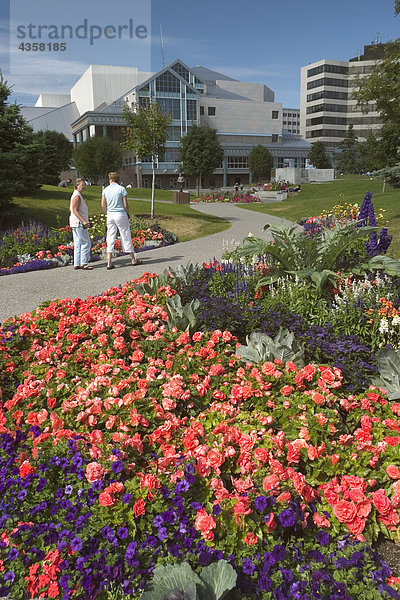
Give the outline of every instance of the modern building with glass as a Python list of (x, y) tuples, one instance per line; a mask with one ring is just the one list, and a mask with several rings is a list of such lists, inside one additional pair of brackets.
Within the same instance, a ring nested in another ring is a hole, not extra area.
[[(182, 170), (179, 151), (180, 139), (196, 124), (207, 124), (215, 129), (224, 151), (223, 162), (212, 176), (202, 181), (202, 187), (230, 187), (237, 183), (242, 184), (253, 183), (248, 166), (248, 155), (254, 145), (264, 145), (272, 154), (275, 168), (288, 166), (304, 168), (311, 144), (283, 126), (283, 115), (298, 113), (298, 109), (287, 109), (274, 100), (274, 92), (264, 84), (243, 82), (201, 66), (189, 67), (177, 59), (156, 73), (142, 72), (135, 68), (91, 65), (71, 89), (70, 102), (48, 111), (54, 124), (57, 112), (67, 105), (74, 109), (79, 116), (72, 121), (70, 135), (75, 146), (93, 135), (107, 136), (114, 140), (122, 141), (124, 137), (123, 107), (127, 103), (130, 108), (149, 102), (155, 102), (172, 117), (164, 156), (159, 156), (156, 171), (156, 186), (168, 189), (177, 189), (177, 175)], [(151, 185), (151, 164), (125, 150), (121, 172), (123, 184), (131, 183), (133, 187), (146, 187)], [(43, 128), (42, 124), (45, 117), (43, 105), (45, 98), (41, 97), (36, 106), (42, 108), (41, 118), (30, 121), (36, 129)], [(186, 178), (185, 187), (195, 187), (195, 181)]]

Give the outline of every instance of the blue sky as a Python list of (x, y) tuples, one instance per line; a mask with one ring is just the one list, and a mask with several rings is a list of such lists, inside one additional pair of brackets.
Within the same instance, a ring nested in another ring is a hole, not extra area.
[[(275, 92), (275, 100), (287, 107), (299, 107), (300, 68), (321, 58), (347, 60), (363, 50), (363, 46), (377, 40), (382, 42), (400, 37), (400, 16), (394, 17), (394, 0), (308, 0), (305, 4), (295, 0), (249, 0), (245, 2), (234, 0), (204, 0), (197, 2), (178, 0), (120, 0), (116, 3), (88, 0), (69, 0), (68, 4), (46, 0), (10, 0), (10, 20), (3, 0), (0, 15), (0, 63), (9, 84), (13, 86), (12, 100), (33, 106), (40, 92), (66, 93), (90, 63), (131, 66), (154, 71), (162, 67), (161, 36), (162, 31), (165, 65), (178, 57), (190, 66), (200, 64), (244, 81), (263, 82)], [(88, 28), (95, 27), (95, 34), (102, 37), (90, 44), (88, 39), (67, 39), (67, 52), (21, 52), (17, 47), (22, 41), (29, 42), (27, 24), (69, 24), (74, 28), (86, 22)], [(148, 35), (146, 39), (131, 34), (139, 24), (147, 27)], [(16, 39), (17, 24), (25, 35), (24, 39)], [(111, 26), (109, 39), (105, 39), (105, 26)], [(11, 54), (7, 53), (9, 39), (11, 39)], [(7, 69), (7, 61), (11, 55), (11, 69)], [(129, 22), (131, 38), (127, 32)], [(119, 39), (116, 33), (121, 26)]]

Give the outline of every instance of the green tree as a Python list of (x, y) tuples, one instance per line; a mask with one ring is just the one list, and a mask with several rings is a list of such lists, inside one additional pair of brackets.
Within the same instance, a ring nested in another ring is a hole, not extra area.
[(190, 130), (187, 135), (181, 138), (180, 147), (184, 173), (189, 176), (197, 178), (197, 192), (199, 192), (201, 177), (211, 176), (220, 165), (223, 159), (223, 150), (218, 140), (216, 130), (206, 125), (199, 126), (195, 124)]
[(33, 131), (21, 114), (20, 108), (16, 103), (12, 104), (7, 103), (11, 90), (0, 73), (0, 197), (1, 217), (5, 216), (4, 207), (8, 206), (7, 211), (11, 208), (11, 200), (13, 196), (32, 191), (40, 186), (39, 174), (40, 170), (38, 162), (38, 146), (35, 141)]
[(382, 169), (373, 172), (373, 175), (378, 178), (383, 179), (389, 182), (393, 187), (400, 188), (400, 146), (398, 149), (398, 162), (392, 166), (387, 166)]
[(359, 142), (356, 134), (354, 131), (353, 125), (349, 125), (347, 133), (345, 137), (338, 145), (338, 148), (342, 151), (337, 155), (336, 162), (336, 169), (344, 173), (354, 174), (358, 173), (364, 169), (364, 160), (362, 154), (361, 146)]
[(326, 151), (324, 143), (322, 141), (318, 141), (313, 143), (308, 157), (310, 162), (314, 167), (318, 169), (322, 169), (331, 168), (331, 163), (328, 155)]
[(152, 186), (151, 209), (151, 218), (154, 218), (155, 176), (155, 166), (159, 159), (164, 155), (167, 138), (167, 127), (171, 123), (172, 119), (169, 114), (165, 114), (155, 101), (144, 106), (135, 105), (132, 110), (126, 105), (124, 106), (123, 113), (124, 118), (128, 126), (125, 131), (125, 138), (124, 147), (131, 150), (142, 159), (150, 159), (152, 164)]
[(60, 172), (69, 168), (71, 162), (73, 151), (73, 144), (66, 138), (64, 134), (51, 130), (45, 131), (39, 131), (35, 134), (35, 138), (39, 145), (41, 168), (42, 173), (40, 179), (42, 184), (56, 185), (59, 180), (59, 176)]
[(398, 39), (392, 42), (388, 42), (385, 46), (384, 58), (377, 62), (369, 76), (360, 76), (357, 81), (358, 89), (354, 91), (353, 95), (365, 113), (367, 112), (373, 102), (376, 106), (376, 110), (378, 111), (383, 122), (400, 123), (400, 70), (399, 66), (400, 58), (400, 37)]
[(101, 182), (103, 183), (107, 180), (107, 176), (110, 171), (118, 171), (122, 164), (122, 147), (120, 143), (112, 141), (108, 137), (98, 136), (93, 136), (78, 145), (73, 152), (73, 157), (75, 165), (81, 177), (91, 180), (95, 183)]
[(253, 176), (256, 180), (270, 179), (271, 171), (273, 164), (273, 159), (272, 155), (269, 150), (265, 147), (261, 145), (255, 145), (251, 150), (249, 154), (248, 161), (249, 167), (251, 172)]

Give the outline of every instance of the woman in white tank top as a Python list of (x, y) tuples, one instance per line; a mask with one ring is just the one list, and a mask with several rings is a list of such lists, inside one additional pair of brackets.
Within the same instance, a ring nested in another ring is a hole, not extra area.
[(94, 268), (89, 265), (91, 242), (87, 229), (89, 224), (88, 208), (83, 198), (82, 193), (85, 187), (85, 181), (82, 179), (77, 179), (74, 185), (75, 189), (71, 197), (70, 204), (70, 214), (69, 223), (72, 229), (74, 245), (74, 269), (92, 270)]

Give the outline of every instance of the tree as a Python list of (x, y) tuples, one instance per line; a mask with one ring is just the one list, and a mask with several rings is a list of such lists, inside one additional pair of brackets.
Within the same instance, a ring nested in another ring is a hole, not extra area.
[(249, 168), (253, 176), (257, 180), (270, 179), (271, 171), (273, 164), (273, 159), (272, 155), (269, 150), (265, 147), (261, 145), (255, 145), (251, 150), (249, 154), (248, 160)]
[(42, 173), (40, 179), (42, 184), (56, 185), (59, 180), (59, 176), (60, 172), (69, 168), (72, 159), (73, 147), (72, 143), (66, 138), (64, 134), (51, 130), (39, 131), (35, 134), (35, 138), (39, 145), (41, 169)]
[(400, 186), (400, 146), (398, 149), (398, 162), (392, 166), (388, 166), (382, 169), (372, 172), (373, 176), (378, 178), (383, 179), (388, 182), (394, 187), (399, 188)]
[(122, 148), (120, 143), (112, 141), (108, 137), (98, 136), (94, 136), (81, 143), (74, 149), (73, 156), (76, 167), (81, 177), (91, 180), (96, 183), (100, 181), (103, 183), (107, 180), (107, 176), (110, 171), (118, 171), (122, 164)]
[(216, 130), (206, 125), (199, 126), (195, 124), (190, 130), (187, 135), (181, 138), (180, 148), (184, 174), (197, 178), (197, 192), (199, 192), (201, 177), (211, 176), (217, 168), (221, 165), (223, 158), (223, 150), (218, 140)]
[(355, 174), (364, 170), (364, 160), (362, 155), (361, 146), (358, 140), (356, 133), (354, 132), (353, 125), (349, 125), (346, 137), (338, 144), (338, 148), (342, 150), (336, 159), (336, 168), (344, 173)]
[(376, 109), (380, 114), (381, 119), (385, 122), (400, 123), (400, 38), (392, 42), (388, 42), (385, 46), (384, 58), (377, 62), (369, 76), (360, 76), (357, 80), (358, 89), (354, 91), (353, 95), (364, 112), (368, 112), (368, 104), (372, 102), (376, 104)]
[[(10, 105), (6, 103), (11, 92), (0, 71), (0, 207), (3, 208), (10, 205), (13, 196), (32, 191), (40, 186), (39, 175), (40, 171), (37, 159), (38, 153), (38, 146), (35, 141), (33, 131), (21, 114), (19, 106), (15, 103)], [(2, 209), (2, 218), (5, 213)]]
[(310, 162), (314, 167), (318, 169), (322, 169), (331, 168), (331, 165), (329, 157), (326, 151), (324, 143), (322, 141), (318, 141), (313, 143), (308, 157)]
[(124, 147), (131, 150), (143, 160), (150, 158), (152, 165), (152, 185), (151, 208), (151, 218), (154, 218), (155, 175), (155, 166), (159, 159), (164, 154), (167, 137), (167, 127), (171, 123), (172, 119), (169, 114), (165, 114), (159, 106), (154, 102), (143, 106), (135, 105), (132, 110), (126, 105), (124, 106), (123, 113), (124, 118), (128, 125), (125, 131), (125, 137)]

